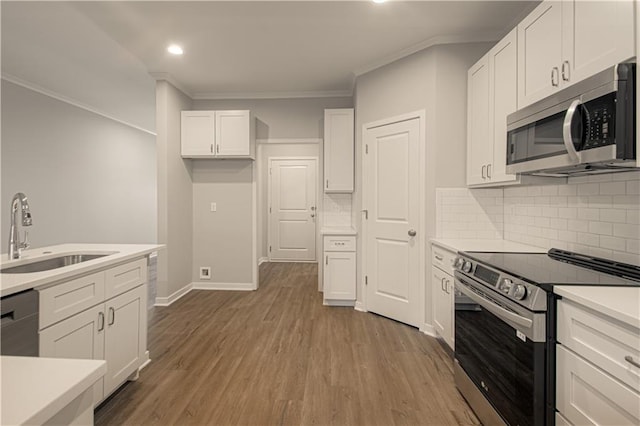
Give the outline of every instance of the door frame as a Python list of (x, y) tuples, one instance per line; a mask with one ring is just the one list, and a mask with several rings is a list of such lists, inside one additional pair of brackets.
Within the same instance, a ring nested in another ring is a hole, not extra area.
[[(419, 119), (419, 133), (418, 137), (419, 145), (418, 197), (419, 209), (417, 232), (423, 237), (419, 244), (419, 270), (418, 275), (420, 288), (419, 293), (419, 329), (421, 330), (425, 324), (426, 286), (426, 248), (428, 243), (426, 232), (426, 142), (426, 111), (423, 109), (367, 123), (362, 125), (361, 155), (362, 173), (361, 171), (362, 210), (368, 210), (368, 198), (367, 184), (368, 164), (366, 160), (366, 134), (368, 130), (414, 119)], [(367, 241), (369, 237), (368, 220), (364, 219), (364, 214), (361, 219), (362, 227), (362, 236), (360, 261), (361, 267), (360, 287), (361, 305), (363, 311), (368, 311), (365, 277), (367, 273)]]
[[(315, 183), (316, 193), (316, 199), (315, 204), (316, 208), (315, 225), (315, 239), (316, 253), (315, 260), (311, 261), (289, 260), (272, 259), (271, 252), (267, 251), (268, 262), (284, 262), (307, 263), (317, 263), (319, 256), (319, 226), (321, 206), (320, 207), (321, 198), (319, 195), (320, 179), (319, 162), (319, 158), (315, 156), (271, 156), (267, 158), (267, 165), (268, 169), (267, 176), (267, 209), (271, 209), (272, 195), (272, 175), (271, 170), (273, 161), (284, 160), (310, 160), (315, 161), (316, 167), (316, 179)], [(271, 241), (272, 237), (271, 233), (272, 221), (272, 214), (267, 210), (267, 247), (271, 247)]]

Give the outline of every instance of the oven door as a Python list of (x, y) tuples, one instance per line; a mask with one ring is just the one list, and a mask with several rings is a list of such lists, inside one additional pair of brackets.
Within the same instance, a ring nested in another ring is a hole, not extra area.
[(531, 312), (521, 307), (459, 272), (456, 272), (455, 285), (456, 290), (455, 303), (455, 358), (469, 378), (508, 425), (543, 425), (545, 421), (545, 383), (546, 329), (545, 314)]

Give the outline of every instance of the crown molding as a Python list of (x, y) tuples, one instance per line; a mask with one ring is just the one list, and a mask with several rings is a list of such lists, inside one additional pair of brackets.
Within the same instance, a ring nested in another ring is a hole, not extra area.
[(156, 132), (115, 117), (105, 112), (77, 100), (54, 91), (50, 90), (31, 82), (7, 73), (1, 73), (1, 79), (11, 83), (41, 94), (81, 109), (95, 114), (119, 123), (154, 136), (157, 136)]
[(161, 81), (163, 80), (168, 82), (176, 88), (192, 99), (194, 99), (193, 94), (188, 90), (174, 77), (170, 73), (164, 72), (149, 72), (149, 76), (150, 75), (157, 81)]
[(351, 97), (353, 94), (353, 89), (347, 90), (313, 91), (274, 92), (207, 92), (195, 93), (192, 97), (193, 99), (206, 100), (219, 100), (242, 99), (281, 99), (304, 98), (319, 98), (342, 97)]
[(495, 42), (501, 39), (501, 34), (497, 32), (488, 32), (471, 35), (457, 36), (436, 36), (413, 45), (400, 51), (364, 66), (353, 71), (356, 78), (357, 77), (411, 55), (425, 49), (439, 45), (469, 43)]

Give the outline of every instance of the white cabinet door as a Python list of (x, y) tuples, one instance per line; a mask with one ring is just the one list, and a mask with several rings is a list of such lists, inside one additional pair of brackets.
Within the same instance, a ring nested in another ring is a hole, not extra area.
[(354, 252), (325, 252), (324, 279), (324, 298), (334, 300), (356, 300), (356, 257)]
[(491, 103), (490, 115), (492, 120), (490, 132), (492, 136), (491, 141), (493, 145), (493, 157), (487, 174), (491, 182), (507, 182), (516, 180), (516, 175), (506, 175), (506, 148), (507, 144), (506, 129), (507, 116), (517, 110), (517, 29), (514, 29), (489, 52), (489, 62), (490, 78), (489, 91)]
[(584, 79), (617, 63), (626, 61), (635, 55), (634, 24), (634, 5), (632, 0), (598, 1), (564, 0), (562, 4), (563, 34), (563, 60), (561, 72), (562, 84), (569, 85)]
[(487, 182), (487, 166), (491, 163), (493, 154), (489, 131), (490, 122), (489, 118), (490, 114), (489, 69), (488, 55), (484, 55), (468, 72), (468, 96), (467, 163), (467, 185), (482, 184)]
[(251, 139), (251, 118), (250, 111), (246, 110), (239, 110), (235, 111), (215, 111), (215, 126), (216, 156), (221, 157), (248, 157), (252, 155), (251, 148), (252, 148)]
[(437, 334), (441, 336), (448, 345), (453, 349), (453, 307), (452, 303), (453, 281), (453, 277), (437, 268), (432, 266), (432, 278), (434, 325)]
[(107, 396), (128, 378), (142, 363), (143, 356), (146, 349), (146, 286), (140, 286), (106, 302), (105, 307), (106, 322), (105, 341), (105, 359), (107, 363), (107, 372), (104, 378), (105, 396)]
[(354, 111), (351, 107), (347, 109), (326, 109), (324, 116), (324, 166), (325, 192), (339, 192), (348, 193), (353, 192), (354, 182)]
[[(104, 305), (100, 304), (40, 331), (39, 341), (40, 345), (40, 357), (104, 360), (104, 333), (105, 326)], [(98, 404), (103, 398), (103, 377), (94, 384), (94, 405)]]
[(562, 3), (558, 1), (546, 1), (541, 4), (518, 25), (518, 109), (529, 105), (551, 94), (559, 87), (561, 78), (560, 71), (562, 60)]
[(215, 144), (214, 137), (215, 115), (215, 111), (181, 111), (181, 151), (182, 157), (189, 158), (211, 158), (214, 156)]

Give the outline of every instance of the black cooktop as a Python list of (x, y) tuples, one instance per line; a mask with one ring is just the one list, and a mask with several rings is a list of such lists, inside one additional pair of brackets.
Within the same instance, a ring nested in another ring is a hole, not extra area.
[(557, 249), (552, 249), (547, 253), (481, 252), (467, 252), (461, 253), (469, 258), (517, 277), (532, 284), (548, 289), (554, 285), (610, 286), (625, 286), (640, 287), (640, 267), (597, 257), (583, 255)]

